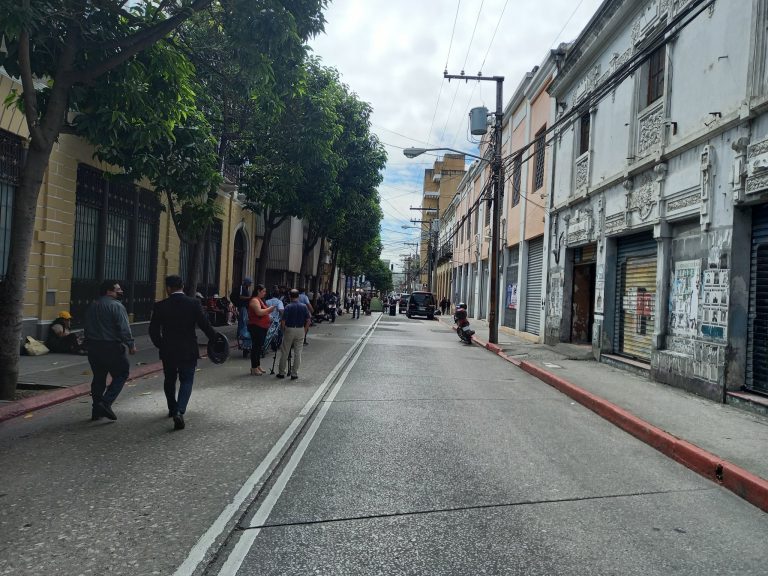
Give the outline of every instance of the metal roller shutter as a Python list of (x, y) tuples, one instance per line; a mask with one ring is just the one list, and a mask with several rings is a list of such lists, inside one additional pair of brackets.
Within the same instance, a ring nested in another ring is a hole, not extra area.
[(747, 369), (746, 387), (757, 392), (768, 393), (768, 206), (764, 206), (753, 211), (751, 270), (750, 291), (750, 304), (748, 328)]
[(654, 329), (656, 298), (657, 243), (649, 233), (620, 240), (618, 247), (617, 261), (619, 270), (617, 276), (617, 327), (614, 345), (618, 353), (644, 361), (649, 361), (651, 352)]
[(540, 331), (541, 305), (543, 266), (543, 237), (539, 237), (529, 242), (528, 253), (528, 266), (526, 280), (526, 290), (525, 331), (532, 334), (539, 335)]

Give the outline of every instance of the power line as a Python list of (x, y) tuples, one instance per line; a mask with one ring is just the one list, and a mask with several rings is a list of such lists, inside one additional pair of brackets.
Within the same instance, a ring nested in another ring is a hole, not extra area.
[[(484, 0), (482, 0), (477, 15), (475, 23), (470, 41), (462, 68), (462, 75), (464, 72), (468, 59), (471, 48), (474, 40), (475, 34), (479, 21), (482, 10), (484, 4)], [(447, 63), (446, 66), (447, 69)]]
[(575, 15), (578, 10), (581, 6), (584, 0), (579, 0), (579, 1), (574, 10), (554, 40), (550, 47), (550, 49), (554, 47), (555, 44), (562, 34)]

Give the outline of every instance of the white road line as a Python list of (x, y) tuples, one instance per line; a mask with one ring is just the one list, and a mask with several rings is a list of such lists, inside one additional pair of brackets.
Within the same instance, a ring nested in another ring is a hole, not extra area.
[[(226, 528), (242, 505), (258, 484), (262, 482), (274, 462), (291, 440), (297, 430), (338, 373), (341, 368), (351, 355), (359, 343), (370, 336), (380, 317), (371, 326), (354, 344), (336, 365), (290, 425), (225, 508), (209, 528), (200, 538), (190, 551), (187, 557), (174, 573), (174, 576), (192, 576), (199, 565), (205, 558), (206, 554)], [(348, 373), (347, 369), (343, 377)]]
[[(251, 521), (250, 526), (260, 526), (265, 523), (302, 458), (340, 389), (352, 369), (365, 348), (373, 330), (364, 335), (365, 340), (344, 372), (341, 376), (331, 392), (327, 401), (323, 403), (305, 436), (304, 436), (293, 454)], [(236, 576), (261, 529), (253, 528), (243, 532), (240, 538), (220, 571), (218, 576)]]

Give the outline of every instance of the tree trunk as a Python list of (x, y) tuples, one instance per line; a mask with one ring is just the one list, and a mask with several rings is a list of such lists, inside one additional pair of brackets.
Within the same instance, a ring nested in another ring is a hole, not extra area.
[(256, 285), (257, 284), (265, 285), (269, 250), (271, 242), (271, 237), (276, 226), (272, 224), (265, 219), (265, 228), (264, 235), (260, 251), (258, 268), (255, 280)]
[(204, 250), (206, 246), (205, 235), (203, 237), (187, 243), (189, 247), (188, 258), (187, 276), (184, 280), (185, 286), (186, 295), (193, 296), (197, 293), (197, 287), (200, 282), (203, 264)]
[(333, 278), (335, 274), (337, 258), (337, 253), (334, 249), (331, 254), (331, 270), (328, 283), (328, 289), (335, 292), (336, 288), (333, 284)]
[(300, 269), (300, 275), (302, 279), (301, 283), (304, 284), (304, 278), (309, 275), (309, 256), (312, 251), (316, 245), (318, 240), (316, 237), (311, 243), (309, 237), (302, 251), (302, 259)]
[(12, 215), (12, 230), (7, 273), (4, 280), (0, 283), (0, 340), (0, 399), (9, 400), (14, 399), (18, 376), (18, 365), (21, 341), (24, 297), (27, 281), (27, 273), (34, 230), (37, 201), (44, 175), (49, 163), (53, 139), (50, 143), (33, 140), (29, 150), (22, 170), (20, 182), (14, 195)]
[(318, 295), (321, 287), (321, 281), (323, 269), (324, 257), (323, 241), (321, 239), (321, 243), (318, 258), (316, 273), (313, 284), (313, 292), (316, 299)]

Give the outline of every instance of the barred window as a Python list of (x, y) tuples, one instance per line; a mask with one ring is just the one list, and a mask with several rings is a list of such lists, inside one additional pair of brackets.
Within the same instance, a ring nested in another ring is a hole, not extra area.
[(579, 126), (579, 157), (589, 151), (591, 120), (591, 114), (588, 112), (581, 116)]
[(543, 127), (536, 135), (534, 149), (535, 165), (534, 186), (534, 190), (537, 190), (544, 185), (545, 151), (546, 147), (545, 142), (545, 137), (546, 127)]
[(518, 205), (520, 201), (521, 191), (521, 179), (522, 157), (520, 153), (513, 160), (512, 192), (512, 205), (513, 207)]
[(0, 279), (4, 278), (7, 270), (9, 256), (12, 224), (13, 199), (20, 174), (22, 158), (22, 139), (12, 133), (0, 130)]
[(665, 58), (665, 47), (663, 46), (654, 51), (650, 57), (648, 65), (648, 79), (646, 97), (646, 106), (651, 104), (663, 96), (664, 90)]

